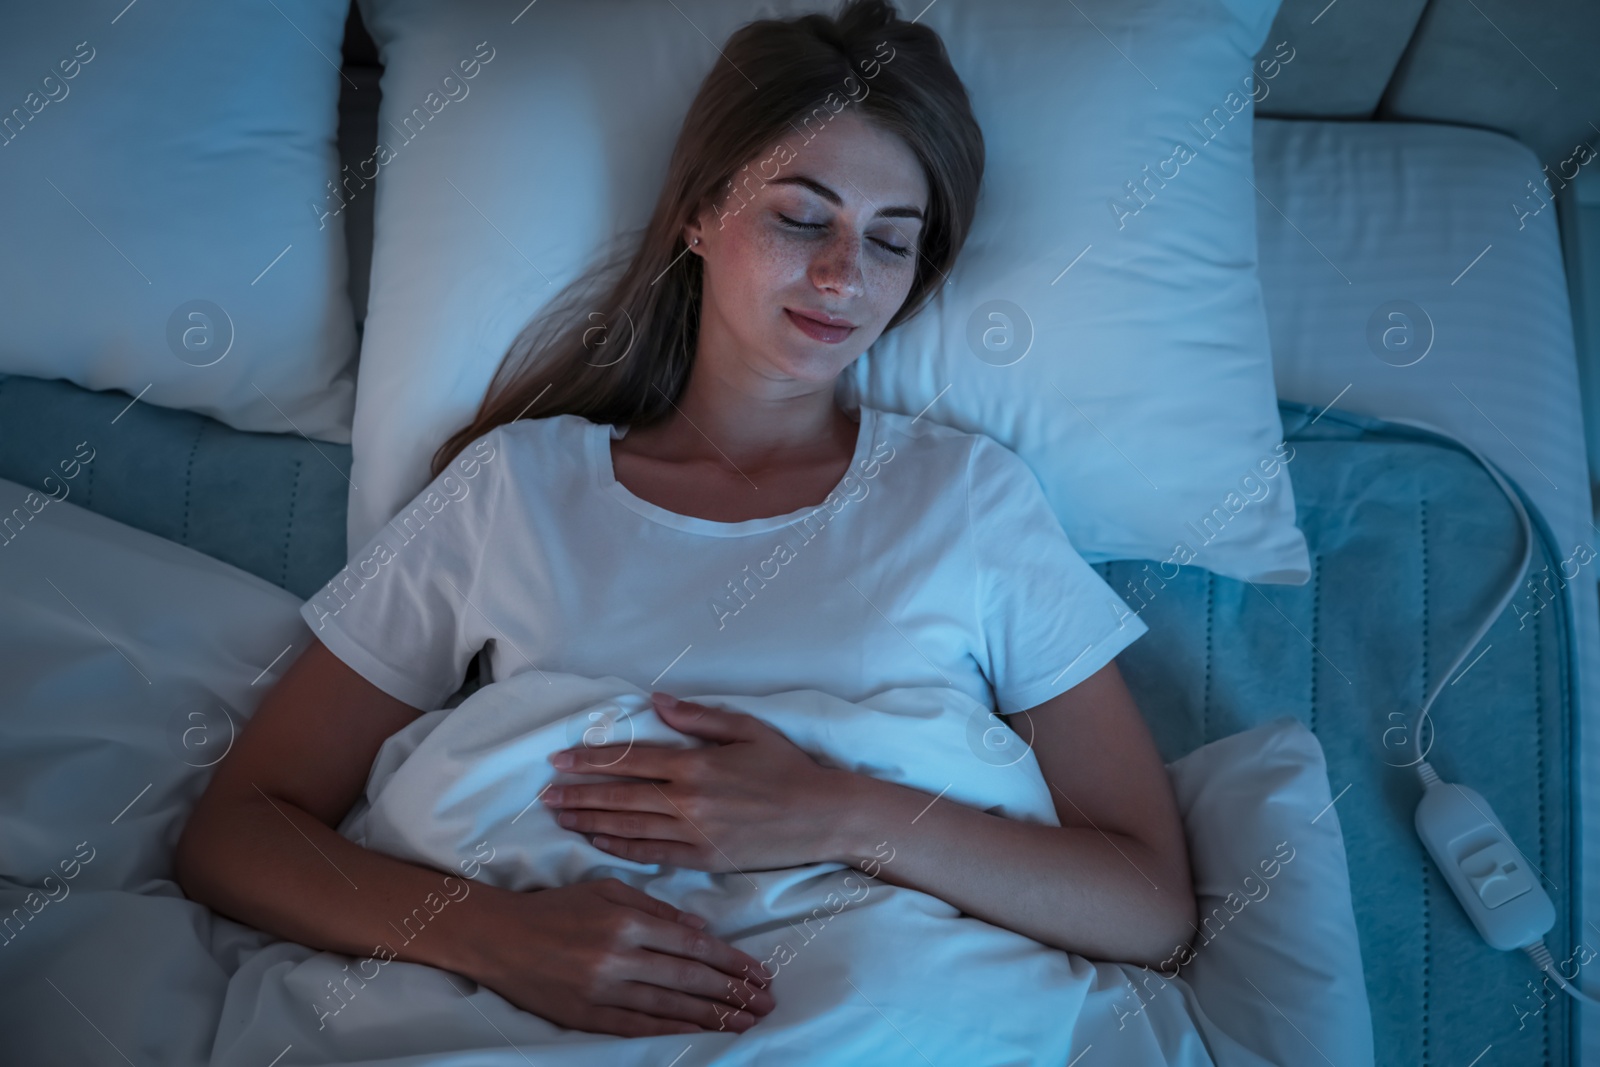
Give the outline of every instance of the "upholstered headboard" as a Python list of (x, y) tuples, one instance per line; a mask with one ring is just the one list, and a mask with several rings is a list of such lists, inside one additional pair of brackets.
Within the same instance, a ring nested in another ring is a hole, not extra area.
[(1258, 109), (1260, 116), (1442, 122), (1483, 127), (1509, 134), (1526, 144), (1553, 173), (1579, 142), (1600, 143), (1600, 65), (1594, 58), (1600, 39), (1600, 7), (1591, 0), (1284, 0), (1262, 55), (1269, 56), (1275, 43), (1287, 40), (1296, 53)]

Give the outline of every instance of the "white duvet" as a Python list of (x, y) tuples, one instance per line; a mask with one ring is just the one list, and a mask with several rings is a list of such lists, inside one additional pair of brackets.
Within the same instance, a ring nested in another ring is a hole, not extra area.
[[(530, 671), (476, 691), (456, 708), (430, 712), (387, 740), (375, 762), (364, 798), (343, 822), (340, 833), (375, 850), (507, 888), (529, 890), (612, 876), (711, 921), (713, 933), (767, 964), (777, 1007), (748, 1031), (629, 1039), (560, 1028), (459, 975), (391, 959), (385, 950), (363, 960), (278, 941), (247, 958), (231, 978), (212, 1056), (213, 1067), (260, 1067), (291, 1047), (283, 1063), (616, 1065), (947, 1064), (963, 1067), (1114, 1063), (1126, 1065), (1263, 1064), (1211, 1023), (1181, 976), (1169, 983), (1178, 994), (1136, 999), (1129, 986), (1150, 975), (1136, 966), (1091, 961), (972, 917), (932, 895), (896, 886), (836, 862), (745, 873), (717, 873), (634, 863), (598, 850), (580, 833), (561, 828), (536, 796), (551, 781), (605, 780), (556, 771), (545, 757), (578, 744), (705, 744), (662, 724), (643, 692), (621, 680)], [(1049, 792), (1030, 750), (1013, 762), (982, 758), (983, 732), (998, 722), (968, 696), (945, 688), (891, 690), (857, 705), (810, 689), (760, 697), (710, 696), (691, 698), (760, 717), (823, 762), (901, 783), (1009, 817), (1059, 826)], [(425, 921), (451, 902), (435, 895), (396, 936), (425, 936)], [(878, 850), (892, 864), (892, 841)]]
[[(454, 974), (418, 965), (318, 952), (243, 925), (185, 898), (172, 879), (171, 852), (194, 802), (260, 699), (313, 638), (285, 590), (182, 546), (64, 502), (49, 504), (0, 550), (0, 984), (0, 1063), (287, 1067), (314, 1064), (450, 1067), (603, 1064), (1054, 1064), (1373, 1064), (1371, 1026), (1337, 813), (1318, 741), (1292, 716), (1206, 744), (1168, 766), (1185, 826), (1208, 937), (1177, 979), (1064, 953), (962, 914), (938, 899), (832, 865), (728, 876), (630, 866), (556, 826), (534, 797), (554, 773), (543, 756), (553, 749), (633, 735), (644, 741), (701, 743), (670, 732), (625, 684), (535, 673), (481, 690), (457, 709), (426, 714), (382, 748), (368, 784), (376, 805), (357, 804), (340, 829), (461, 874), (506, 885), (612, 875), (716, 920), (715, 933), (775, 967), (776, 1010), (747, 1033), (628, 1039), (557, 1029)], [(1056, 822), (1030, 753), (994, 752), (989, 712), (939, 691), (886, 693), (858, 707), (815, 693), (709, 699), (764, 718), (821, 758), (1016, 817)], [(0, 478), (0, 514), (24, 505), (26, 488)], [(1270, 859), (1283, 842), (1296, 851), (1280, 868)]]

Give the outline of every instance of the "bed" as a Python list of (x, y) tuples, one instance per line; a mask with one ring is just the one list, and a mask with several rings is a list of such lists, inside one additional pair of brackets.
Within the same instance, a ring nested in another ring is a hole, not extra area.
[[(1152, 629), (1119, 661), (1166, 761), (1285, 713), (1299, 717), (1321, 741), (1344, 835), (1379, 1063), (1583, 1063), (1576, 1008), (1565, 996), (1539, 997), (1529, 961), (1485, 946), (1411, 831), (1414, 778), (1385, 765), (1398, 712), (1410, 713), (1496, 599), (1519, 555), (1517, 520), (1489, 477), (1453, 442), (1378, 417), (1422, 418), (1482, 449), (1517, 485), (1537, 529), (1529, 576), (1561, 570), (1591, 538), (1570, 321), (1553, 234), (1479, 240), (1475, 227), (1505, 225), (1473, 207), (1518, 184), (1530, 157), (1506, 137), (1445, 126), (1257, 120), (1257, 164), (1262, 262), (1285, 438), (1295, 446), (1295, 501), (1315, 566), (1305, 587), (1253, 585), (1186, 568), (1175, 580), (1152, 580), (1145, 560), (1095, 565)], [(228, 975), (267, 938), (185, 900), (171, 879), (170, 850), (216, 759), (258, 695), (311, 639), (293, 610), (343, 565), (350, 448), (296, 437), (239, 432), (202, 415), (152, 407), (123, 394), (16, 376), (0, 378), (0, 476), (6, 504), (86, 441), (91, 452), (66, 504), (48, 506), (0, 560), (9, 622), (0, 769), (22, 804), (0, 816), (6, 910), (32, 878), (67, 858), (51, 851), (66, 834), (90, 843), (73, 895), (40, 915), (6, 950), (21, 981), (0, 1004), (0, 1027), (42, 1062), (206, 1063)], [(1578, 784), (1600, 780), (1600, 753), (1581, 709), (1600, 707), (1600, 618), (1592, 570), (1504, 614), (1433, 711), (1439, 772), (1483, 791), (1542, 876), (1558, 910), (1546, 942), (1559, 960), (1598, 937), (1595, 858), (1579, 846), (1600, 802)], [(87, 684), (110, 673), (136, 682), (105, 633), (137, 637), (154, 619), (213, 652), (214, 672), (196, 682), (226, 707), (201, 721), (175, 721), (158, 701), (96, 699)], [(1400, 299), (1426, 310), (1434, 350), (1415, 360), (1363, 342), (1374, 313)], [(185, 626), (183, 605), (226, 595), (239, 604), (225, 625)], [(371, 233), (357, 222), (349, 230), (357, 296)], [(1513, 307), (1525, 317), (1495, 333), (1493, 310)]]

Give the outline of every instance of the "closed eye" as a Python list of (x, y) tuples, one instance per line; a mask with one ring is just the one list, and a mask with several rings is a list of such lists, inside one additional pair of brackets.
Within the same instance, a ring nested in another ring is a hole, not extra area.
[(786, 224), (796, 229), (809, 230), (825, 229), (825, 224), (807, 223), (797, 221), (781, 214), (777, 216)]
[[(792, 219), (779, 213), (778, 218), (786, 225), (792, 228), (805, 231), (814, 231), (826, 229), (826, 224), (806, 223)], [(896, 246), (876, 238), (871, 238), (874, 242), (887, 251), (899, 257), (905, 257), (909, 255), (909, 248)]]

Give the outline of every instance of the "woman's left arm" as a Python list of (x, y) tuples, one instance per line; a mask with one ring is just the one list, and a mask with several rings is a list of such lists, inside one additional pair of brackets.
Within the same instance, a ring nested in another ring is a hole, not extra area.
[[(928, 892), (979, 918), (1087, 957), (1162, 966), (1195, 937), (1197, 912), (1184, 833), (1170, 780), (1141, 715), (1114, 661), (1066, 692), (1006, 720), (1022, 728), (1054, 797), (1060, 827), (1009, 819), (957, 803), (934, 800), (925, 792), (862, 775), (848, 774), (838, 811), (835, 858), (868, 869), (883, 881)], [(894, 850), (888, 863), (877, 850), (885, 841)]]

